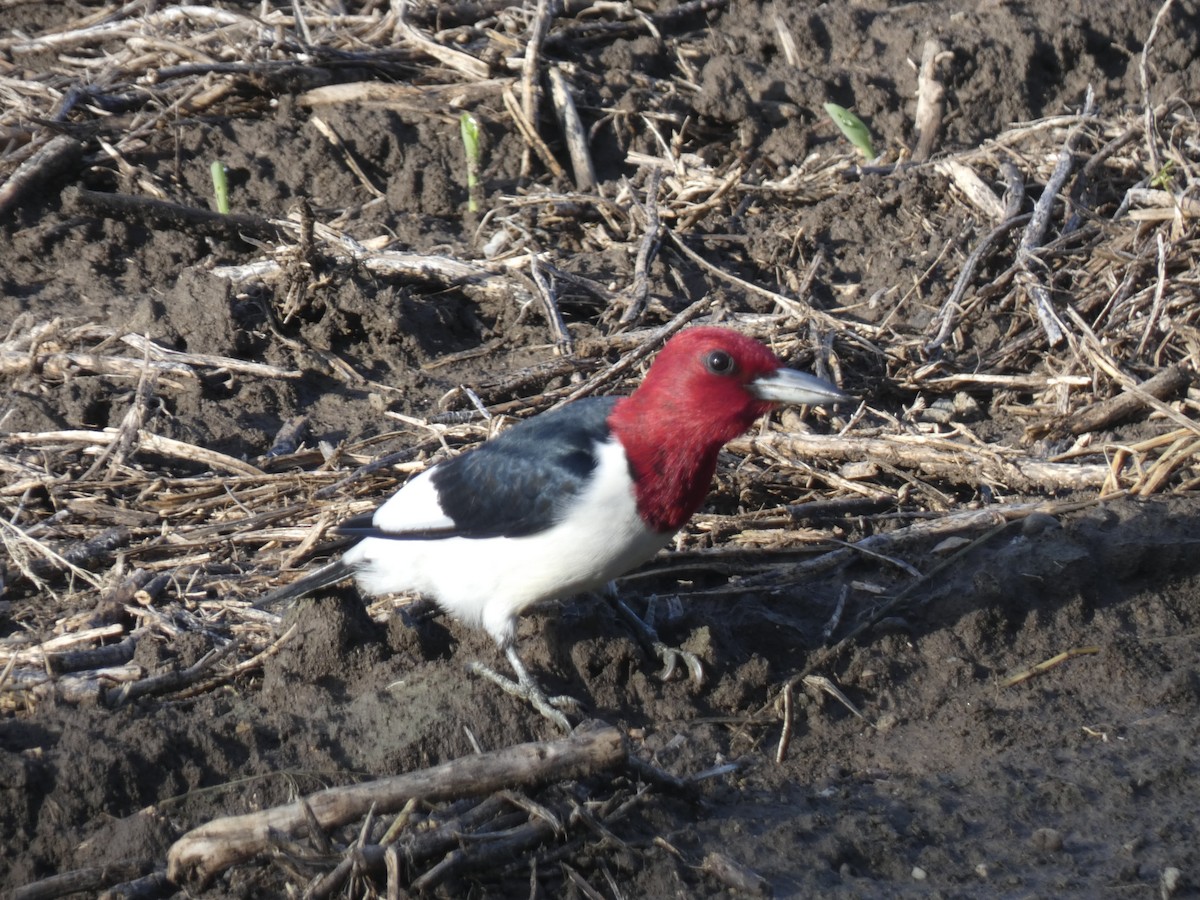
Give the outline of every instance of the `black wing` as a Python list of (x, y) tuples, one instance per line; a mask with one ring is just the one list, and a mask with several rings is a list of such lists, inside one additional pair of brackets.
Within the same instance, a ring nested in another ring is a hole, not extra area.
[(607, 420), (618, 397), (587, 398), (513, 426), (496, 438), (464, 454), (441, 463), (430, 472), (442, 511), (454, 523), (452, 527), (389, 533), (373, 526), (370, 515), (349, 520), (335, 529), (340, 534), (405, 540), (453, 537), (484, 538), (503, 536), (515, 537), (535, 534), (556, 524), (571, 500), (579, 493), (597, 466), (596, 448), (610, 438)]

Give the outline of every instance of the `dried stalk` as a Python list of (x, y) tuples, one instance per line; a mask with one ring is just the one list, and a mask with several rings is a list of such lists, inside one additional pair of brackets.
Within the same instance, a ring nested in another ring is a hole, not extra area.
[[(516, 785), (530, 786), (575, 777), (621, 765), (627, 753), (621, 731), (610, 727), (557, 741), (526, 744), (461, 759), (423, 770), (377, 781), (332, 788), (308, 796), (304, 799), (322, 828), (331, 828), (358, 819), (373, 807), (380, 815), (396, 812), (415, 796), (429, 802), (465, 796), (478, 796)], [(188, 832), (171, 847), (168, 857), (168, 875), (176, 884), (193, 877), (204, 883), (231, 866), (248, 859), (268, 848), (272, 834), (294, 835), (307, 825), (301, 802), (214, 821)]]

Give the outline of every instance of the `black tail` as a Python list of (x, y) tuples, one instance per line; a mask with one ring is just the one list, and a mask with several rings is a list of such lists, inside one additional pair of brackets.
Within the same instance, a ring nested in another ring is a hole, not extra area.
[(293, 601), (313, 592), (333, 585), (353, 575), (353, 568), (340, 560), (336, 560), (266, 595), (253, 605), (257, 608), (270, 608), (289, 601)]

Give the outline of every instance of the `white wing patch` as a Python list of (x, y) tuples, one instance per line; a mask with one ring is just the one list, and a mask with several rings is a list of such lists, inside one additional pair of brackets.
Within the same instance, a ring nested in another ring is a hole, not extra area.
[(371, 524), (383, 531), (397, 534), (423, 530), (452, 528), (456, 524), (442, 510), (432, 478), (436, 465), (412, 479), (377, 509)]

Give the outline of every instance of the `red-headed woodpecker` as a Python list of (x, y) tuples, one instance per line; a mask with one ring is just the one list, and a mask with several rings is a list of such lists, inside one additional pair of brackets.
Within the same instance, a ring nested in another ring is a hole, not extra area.
[(408, 482), (372, 514), (343, 523), (336, 532), (363, 538), (339, 559), (264, 598), (260, 606), (292, 599), (353, 576), (361, 592), (371, 595), (414, 591), (433, 599), (446, 613), (469, 625), (484, 628), (505, 652), (519, 680), (515, 684), (481, 667), (475, 667), (568, 730), (567, 720), (543, 692), (524, 667), (514, 648), (517, 617), (538, 602), (593, 590), (652, 558), (699, 508), (708, 492), (721, 446), (744, 432), (776, 402), (799, 404), (836, 403), (850, 398), (830, 383), (785, 367), (767, 347), (734, 331), (716, 327), (696, 327), (677, 334), (661, 350), (641, 384), (630, 396), (582, 399), (520, 423), (477, 448), (435, 465)]

